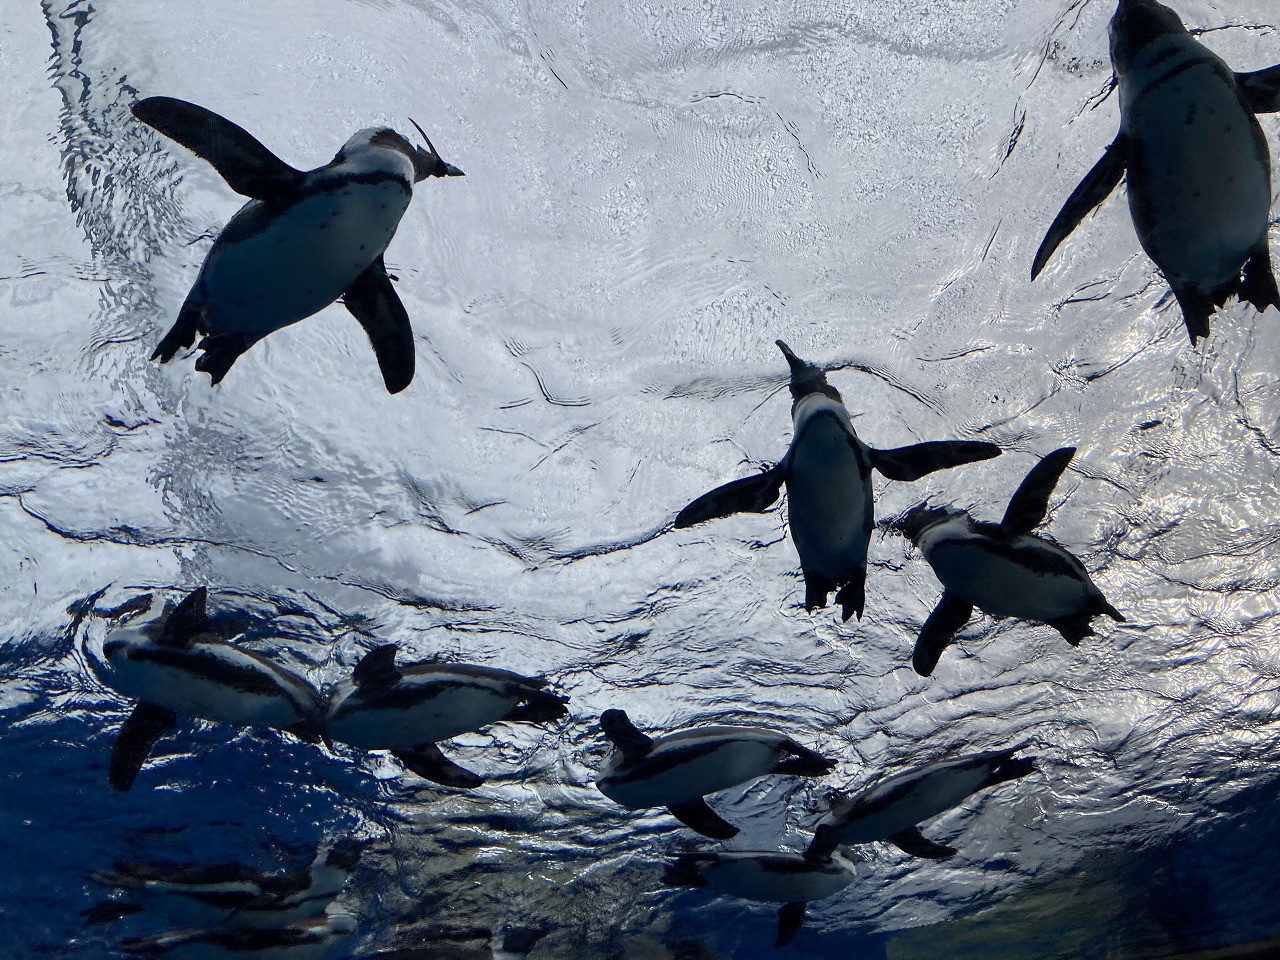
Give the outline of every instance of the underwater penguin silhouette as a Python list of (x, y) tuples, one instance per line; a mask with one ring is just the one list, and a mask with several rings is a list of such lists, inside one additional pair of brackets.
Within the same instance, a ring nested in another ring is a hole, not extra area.
[(1031, 469), (1013, 495), (999, 524), (974, 521), (964, 510), (917, 505), (894, 523), (920, 548), (944, 587), (943, 596), (920, 630), (912, 665), (921, 676), (929, 676), (956, 632), (967, 622), (974, 606), (995, 617), (1011, 617), (1045, 623), (1057, 629), (1073, 647), (1086, 636), (1093, 635), (1091, 619), (1104, 614), (1121, 623), (1125, 620), (1092, 582), (1080, 561), (1063, 547), (1030, 532), (1043, 521), (1054, 487), (1076, 451), (1069, 446), (1052, 452)]
[(462, 176), (462, 171), (442, 160), (424, 135), (428, 149), (415, 146), (389, 127), (368, 128), (351, 136), (329, 163), (305, 173), (289, 166), (238, 125), (198, 105), (168, 97), (151, 97), (134, 104), (133, 116), (207, 160), (236, 192), (251, 198), (218, 233), (175, 323), (150, 358), (166, 362), (204, 333), (195, 369), (209, 373), (213, 384), (220, 382), (239, 356), (267, 334), (312, 315), (340, 298), (369, 336), (388, 392), (397, 394), (412, 382), (415, 367), (412, 328), (384, 265), (383, 256), (410, 201), (414, 184), (430, 177)]
[(678, 513), (673, 526), (680, 528), (739, 512), (765, 512), (777, 499), (785, 482), (789, 501), (789, 525), (801, 562), (806, 588), (805, 607), (809, 610), (826, 605), (829, 593), (836, 589), (844, 620), (863, 613), (867, 554), (874, 518), (871, 472), (873, 468), (893, 480), (912, 481), (938, 470), (992, 458), (1002, 452), (994, 443), (975, 441), (934, 441), (888, 450), (870, 448), (858, 437), (838, 391), (828, 383), (821, 368), (797, 357), (782, 340), (775, 341), (789, 363), (794, 430), (791, 445), (782, 459), (765, 472), (725, 484), (697, 498)]
[(1174, 11), (1153, 0), (1120, 0), (1110, 25), (1110, 55), (1119, 82), (1121, 121), (1118, 135), (1064, 204), (1036, 253), (1031, 276), (1034, 281), (1062, 241), (1097, 207), (1126, 175), (1130, 213), (1142, 247), (1162, 273), (1177, 298), (1193, 345), (1209, 333), (1209, 317), (1235, 293), (1261, 311), (1280, 302), (1268, 247), (1271, 166), (1267, 142), (1255, 114), (1280, 111), (1280, 65), (1250, 73), (1234, 73), (1224, 61), (1195, 40)]

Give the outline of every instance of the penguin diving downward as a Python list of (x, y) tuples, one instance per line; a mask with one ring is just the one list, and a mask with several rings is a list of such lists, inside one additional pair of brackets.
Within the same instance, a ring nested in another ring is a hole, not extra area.
[(1015, 757), (1016, 748), (938, 761), (887, 779), (851, 799), (837, 795), (830, 811), (819, 823), (805, 857), (821, 863), (834, 854), (838, 846), (886, 840), (913, 856), (929, 859), (943, 859), (956, 853), (954, 849), (925, 838), (916, 825), (933, 818), (961, 803), (972, 794), (1004, 782), (1025, 776), (1034, 770), (1034, 758)]
[(320, 848), (310, 866), (296, 871), (266, 871), (241, 863), (191, 864), (171, 864), (129, 861), (115, 863), (113, 871), (94, 871), (90, 877), (105, 886), (120, 888), (129, 894), (128, 901), (108, 901), (84, 913), (93, 923), (118, 919), (152, 905), (183, 926), (198, 927), (230, 926), (260, 928), (277, 927), (320, 915), (342, 891), (366, 844), (346, 836), (330, 846)]
[(274, 928), (227, 927), (208, 929), (190, 928), (124, 940), (117, 947), (128, 957), (162, 957), (166, 960), (346, 960), (357, 929), (355, 918), (346, 912), (336, 911)]
[(1092, 634), (1091, 620), (1103, 614), (1120, 623), (1125, 619), (1104, 597), (1077, 558), (1058, 545), (1030, 532), (1044, 520), (1051, 494), (1076, 450), (1067, 446), (1048, 455), (1028, 473), (1012, 497), (1000, 524), (978, 522), (956, 508), (932, 508), (923, 503), (913, 508), (894, 524), (920, 548), (944, 587), (943, 596), (922, 627), (913, 656), (914, 669), (922, 676), (929, 676), (954, 635), (968, 620), (974, 606), (994, 617), (1013, 617), (1047, 624), (1057, 629), (1073, 647)]
[(210, 374), (212, 383), (219, 383), (240, 355), (269, 333), (310, 316), (340, 299), (365, 330), (374, 349), (387, 390), (396, 394), (413, 380), (415, 361), (411, 323), (386, 271), (383, 256), (410, 201), (414, 184), (430, 177), (463, 176), (462, 171), (443, 161), (423, 134), (427, 149), (413, 145), (398, 132), (385, 127), (362, 130), (351, 137), (328, 164), (304, 173), (289, 166), (238, 125), (202, 107), (169, 97), (151, 97), (134, 104), (133, 116), (207, 160), (235, 191), (250, 198), (217, 236), (175, 323), (151, 356), (166, 363), (203, 333), (196, 369)]
[(601, 715), (601, 727), (617, 751), (596, 779), (597, 787), (606, 796), (630, 810), (664, 805), (677, 819), (697, 832), (718, 839), (730, 839), (739, 829), (723, 820), (706, 803), (702, 796), (772, 773), (801, 776), (824, 776), (835, 764), (780, 732), (754, 727), (713, 726), (684, 730), (653, 739), (636, 729), (623, 710), (609, 709)]
[(761, 902), (780, 902), (775, 948), (785, 946), (791, 941), (803, 923), (807, 902), (827, 898), (841, 891), (855, 879), (855, 865), (835, 850), (823, 861), (811, 860), (797, 853), (764, 851), (722, 851), (679, 854), (666, 868), (664, 883), (670, 887), (709, 886), (720, 892), (743, 899)]
[(206, 613), (207, 588), (199, 587), (186, 597), (169, 615), (135, 626), (113, 630), (103, 643), (103, 654), (112, 668), (106, 680), (117, 692), (140, 701), (117, 735), (110, 760), (109, 779), (115, 790), (128, 790), (157, 740), (180, 714), (245, 726), (266, 726), (284, 729), (304, 738), (315, 738), (320, 708), (320, 695), (307, 681), (256, 652), (231, 645), (212, 632)]
[(1261, 311), (1280, 302), (1268, 247), (1271, 166), (1267, 143), (1255, 114), (1280, 111), (1280, 65), (1252, 73), (1234, 73), (1225, 62), (1194, 39), (1173, 10), (1153, 0), (1120, 0), (1110, 24), (1110, 52), (1120, 91), (1121, 126), (1115, 140), (1072, 193), (1050, 227), (1034, 258), (1033, 281), (1061, 243), (1126, 175), (1130, 212), (1140, 243), (1174, 291), (1193, 345), (1209, 333), (1209, 316), (1234, 293)]
[(325, 737), (365, 750), (386, 749), (417, 775), (443, 785), (469, 789), (484, 784), (484, 778), (453, 763), (444, 756), (435, 742), (477, 730), (497, 721), (546, 724), (566, 716), (568, 698), (547, 691), (545, 679), (527, 678), (506, 670), (466, 664), (420, 663), (401, 668), (394, 664), (398, 646), (390, 643), (373, 649), (357, 664), (350, 680), (339, 683), (332, 693), (324, 728)]
[(777, 500), (784, 482), (787, 488), (790, 530), (801, 562), (806, 587), (805, 606), (808, 611), (826, 605), (830, 592), (836, 589), (844, 620), (862, 615), (868, 549), (874, 518), (871, 472), (874, 468), (893, 480), (912, 481), (938, 470), (992, 458), (1002, 451), (993, 443), (973, 441), (944, 441), (921, 443), (889, 450), (872, 449), (859, 439), (838, 391), (828, 383), (822, 369), (797, 357), (782, 340), (775, 341), (789, 363), (794, 431), (790, 447), (781, 461), (762, 473), (725, 484), (697, 498), (678, 513), (673, 526), (681, 528), (739, 512), (764, 512)]

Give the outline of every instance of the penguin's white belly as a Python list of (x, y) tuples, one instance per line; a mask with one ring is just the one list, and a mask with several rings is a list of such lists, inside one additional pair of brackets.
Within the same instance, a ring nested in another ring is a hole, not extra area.
[(515, 705), (513, 698), (493, 688), (481, 686), (439, 684), (439, 692), (418, 702), (399, 706), (364, 705), (353, 698), (336, 703), (325, 726), (326, 733), (333, 738), (362, 749), (407, 749), (477, 730), (500, 719)]
[(239, 726), (288, 727), (304, 718), (284, 690), (275, 693), (247, 690), (173, 666), (142, 660), (133, 660), (115, 667), (113, 684), (117, 690), (128, 696), (164, 707), (179, 714), (220, 721)]
[(822, 899), (836, 894), (851, 883), (854, 874), (840, 870), (815, 870), (800, 872), (778, 872), (767, 870), (759, 860), (745, 857), (720, 860), (703, 868), (703, 874), (714, 888), (729, 895), (749, 900), (769, 902), (805, 902)]
[(856, 452), (856, 441), (847, 434), (833, 418), (823, 418), (808, 425), (802, 439), (791, 449), (787, 487), (790, 529), (804, 566), (837, 582), (843, 582), (856, 571), (865, 567), (867, 558), (870, 499)]
[(985, 767), (975, 769), (953, 770), (922, 777), (907, 794), (887, 807), (852, 821), (840, 830), (840, 842), (851, 844), (885, 840), (901, 831), (930, 820), (961, 803), (985, 781), (987, 774)]
[(990, 615), (1048, 622), (1078, 613), (1090, 607), (1094, 590), (1083, 569), (1073, 557), (1051, 544), (1026, 536), (1013, 538), (1007, 546), (1014, 548), (1031, 545), (1022, 558), (1015, 558), (979, 538), (940, 541), (931, 550), (928, 559), (937, 576), (947, 589)]
[[(717, 791), (728, 789), (771, 772), (784, 753), (777, 745), (755, 740), (738, 740), (726, 742), (693, 759), (640, 779), (629, 779), (629, 772), (617, 780), (607, 774), (597, 782), (601, 792), (625, 807), (633, 809), (684, 803)], [(661, 751), (657, 751), (645, 760), (661, 762)]]
[(354, 183), (314, 194), (277, 214), (258, 201), (251, 202), (236, 215), (214, 244), (197, 281), (204, 303), (208, 328), (217, 333), (265, 334), (314, 314), (336, 300), (388, 246), (410, 199), (402, 184), (392, 181), (372, 183)]
[(1239, 274), (1242, 263), (1267, 230), (1271, 194), (1265, 142), (1255, 120), (1241, 104), (1236, 93), (1208, 63), (1198, 63), (1144, 91), (1125, 115), (1125, 129), (1139, 161), (1128, 166), (1129, 207), (1143, 247), (1166, 275), (1191, 281), (1205, 291), (1229, 282)]

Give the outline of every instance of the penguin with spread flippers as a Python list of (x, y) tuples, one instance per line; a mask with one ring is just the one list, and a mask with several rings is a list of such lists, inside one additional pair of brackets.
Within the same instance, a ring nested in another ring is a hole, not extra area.
[(790, 529), (799, 555), (806, 586), (805, 605), (808, 610), (825, 606), (833, 589), (845, 620), (863, 614), (868, 547), (874, 520), (871, 474), (873, 468), (893, 480), (912, 481), (935, 471), (998, 456), (1001, 450), (993, 443), (974, 441), (944, 441), (921, 443), (889, 450), (872, 449), (857, 436), (839, 392), (829, 384), (821, 368), (797, 357), (782, 340), (775, 341), (789, 363), (794, 430), (791, 444), (784, 458), (763, 473), (727, 483), (697, 498), (676, 515), (676, 529), (740, 512), (764, 512), (777, 500), (784, 482), (787, 489)]
[(751, 901), (783, 903), (778, 911), (775, 947), (785, 946), (793, 939), (803, 923), (807, 903), (832, 896), (847, 887), (856, 877), (855, 866), (837, 850), (822, 860), (810, 859), (798, 853), (767, 851), (708, 851), (678, 854), (668, 865), (663, 878), (666, 885), (673, 887), (710, 887), (722, 893)]
[(179, 864), (121, 860), (109, 871), (94, 871), (90, 877), (104, 886), (122, 889), (128, 897), (124, 900), (109, 900), (83, 913), (91, 923), (110, 921), (146, 908), (160, 911), (174, 921), (190, 927), (277, 927), (320, 915), (343, 890), (367, 843), (345, 836), (331, 844), (322, 845), (310, 866), (294, 871), (267, 871), (243, 863)]
[(356, 666), (350, 680), (342, 682), (332, 691), (323, 730), (326, 737), (364, 750), (388, 750), (409, 769), (428, 780), (448, 786), (470, 788), (484, 784), (484, 778), (451, 762), (435, 743), (499, 722), (549, 723), (567, 716), (566, 697), (547, 691), (545, 679), (528, 678), (506, 670), (475, 665), (428, 662), (401, 667), (396, 665), (397, 644), (386, 644), (367, 653)]
[(1262, 310), (1280, 303), (1268, 245), (1272, 172), (1267, 142), (1255, 114), (1280, 111), (1280, 65), (1250, 73), (1234, 73), (1224, 61), (1194, 39), (1175, 12), (1155, 0), (1120, 0), (1110, 25), (1111, 58), (1120, 88), (1120, 131), (1103, 156), (1072, 193), (1050, 227), (1034, 258), (1032, 280), (1039, 274), (1062, 241), (1126, 178), (1131, 216), (1141, 245), (1173, 289), (1193, 344), (1209, 334), (1209, 316), (1233, 294)]
[(730, 839), (739, 829), (719, 817), (702, 798), (707, 794), (730, 788), (768, 774), (823, 777), (835, 764), (783, 734), (763, 727), (709, 726), (670, 733), (654, 739), (637, 729), (623, 710), (609, 709), (602, 714), (600, 726), (616, 750), (595, 781), (601, 793), (630, 810), (662, 806), (685, 825), (711, 838)]
[(260, 928), (241, 927), (189, 928), (124, 940), (117, 947), (127, 957), (150, 957), (168, 960), (348, 960), (357, 929), (356, 919), (346, 912), (334, 910), (327, 913), (278, 927)]
[(922, 627), (913, 656), (913, 666), (921, 676), (929, 676), (955, 633), (967, 622), (975, 606), (993, 617), (1014, 617), (1054, 626), (1073, 647), (1092, 634), (1091, 619), (1103, 614), (1120, 623), (1125, 619), (1104, 597), (1078, 559), (1062, 547), (1030, 532), (1044, 520), (1051, 494), (1076, 450), (1067, 446), (1048, 455), (1029, 472), (1015, 492), (999, 524), (974, 521), (964, 510), (919, 505), (910, 510), (893, 524), (919, 547), (945, 589), (943, 596)]
[(410, 201), (414, 184), (430, 177), (462, 176), (462, 171), (442, 160), (426, 137), (426, 150), (387, 127), (369, 128), (352, 135), (330, 162), (306, 173), (290, 167), (240, 126), (198, 105), (168, 97), (151, 97), (134, 104), (133, 116), (210, 162), (233, 190), (250, 198), (216, 237), (174, 325), (151, 356), (165, 363), (201, 335), (197, 368), (219, 383), (240, 355), (269, 333), (301, 320), (340, 299), (369, 335), (388, 392), (397, 393), (410, 385), (416, 368), (411, 323), (386, 271), (383, 256)]
[(850, 799), (836, 794), (831, 809), (817, 825), (814, 838), (805, 854), (808, 859), (821, 862), (834, 855), (837, 847), (886, 840), (912, 856), (941, 860), (957, 852), (950, 847), (925, 838), (917, 826), (958, 805), (974, 793), (1029, 774), (1035, 769), (1033, 757), (1015, 757), (1015, 748), (934, 762), (886, 779)]
[(321, 702), (319, 694), (305, 679), (256, 652), (230, 644), (213, 632), (206, 611), (207, 590), (203, 586), (193, 591), (170, 613), (136, 626), (120, 627), (107, 635), (102, 650), (111, 668), (105, 679), (117, 692), (140, 701), (116, 737), (109, 768), (109, 781), (117, 790), (128, 790), (156, 742), (181, 714), (243, 726), (267, 726), (285, 729), (310, 740), (317, 736)]

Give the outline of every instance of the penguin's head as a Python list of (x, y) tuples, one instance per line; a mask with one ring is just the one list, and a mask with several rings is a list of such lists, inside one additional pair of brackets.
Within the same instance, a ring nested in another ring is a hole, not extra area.
[(1110, 24), (1110, 48), (1113, 67), (1118, 74), (1126, 72), (1135, 58), (1147, 45), (1162, 37), (1173, 34), (1186, 34), (1187, 30), (1176, 12), (1155, 0), (1120, 0)]
[(358, 167), (365, 163), (380, 165), (386, 161), (373, 160), (368, 151), (391, 151), (402, 156), (410, 165), (412, 180), (415, 184), (429, 177), (464, 176), (463, 171), (443, 161), (427, 139), (427, 148), (414, 145), (400, 133), (388, 127), (362, 129), (345, 143), (333, 160), (333, 164), (351, 164)]
[(955, 515), (958, 511), (949, 508), (932, 506), (925, 501), (906, 511), (891, 523), (891, 527), (902, 533), (914, 543), (918, 544), (922, 535), (931, 528)]
[(829, 384), (821, 368), (796, 356), (786, 343), (779, 339), (775, 343), (787, 359), (790, 369), (790, 391), (793, 398), (793, 415), (796, 406), (804, 398), (815, 393), (820, 393), (842, 403), (842, 397), (836, 389)]
[(414, 165), (416, 183), (430, 177), (464, 176), (463, 171), (456, 167), (443, 161), (427, 136), (418, 123), (410, 117), (410, 121), (425, 141), (427, 149), (419, 147), (412, 147), (413, 152), (411, 159)]
[(136, 626), (120, 627), (108, 633), (102, 648), (103, 654), (113, 668), (118, 669), (130, 660), (133, 653), (144, 647), (152, 646), (160, 631), (161, 619), (154, 619)]

